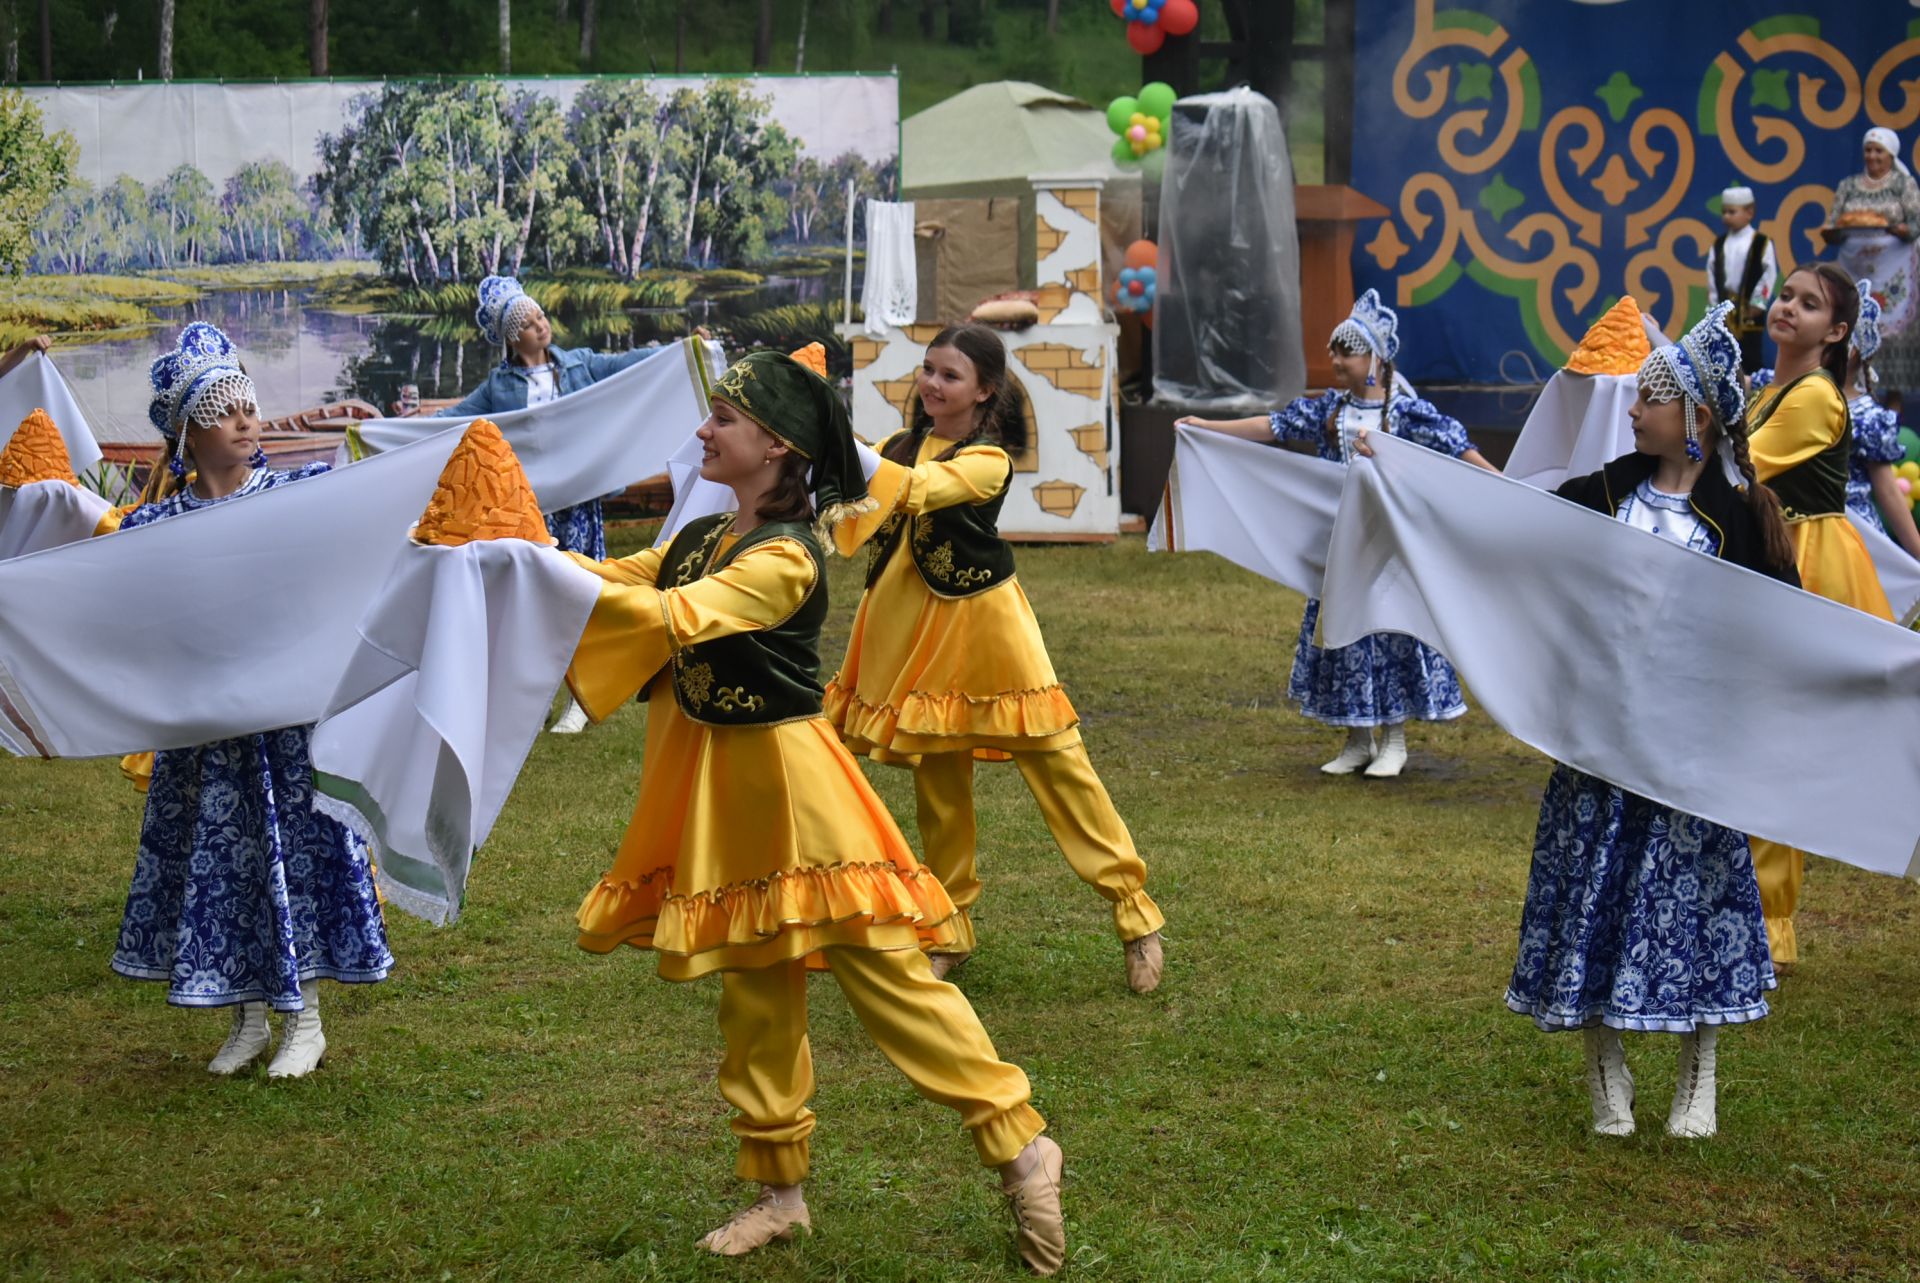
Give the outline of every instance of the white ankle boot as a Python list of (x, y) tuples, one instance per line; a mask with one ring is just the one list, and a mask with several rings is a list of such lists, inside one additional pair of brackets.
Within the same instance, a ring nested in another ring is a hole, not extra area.
[(1346, 745), (1337, 757), (1320, 766), (1321, 771), (1331, 775), (1347, 775), (1360, 770), (1372, 760), (1374, 750), (1372, 729), (1368, 727), (1349, 727)]
[(1386, 727), (1383, 739), (1378, 750), (1363, 773), (1370, 778), (1386, 778), (1397, 777), (1402, 771), (1408, 758), (1404, 723), (1396, 723)]
[(268, 1070), (269, 1079), (302, 1078), (322, 1063), (326, 1046), (317, 996), (318, 988), (316, 981), (302, 981), (303, 1010), (288, 1013), (284, 1021), (281, 1044)]
[(1674, 1137), (1695, 1139), (1711, 1137), (1717, 1133), (1716, 1086), (1716, 1054), (1717, 1030), (1711, 1026), (1697, 1026), (1695, 1033), (1681, 1035), (1678, 1074), (1675, 1093), (1667, 1125), (1667, 1134)]
[(582, 706), (576, 701), (570, 700), (568, 707), (550, 729), (548, 733), (565, 734), (579, 733), (584, 730), (588, 723), (588, 718)]
[(268, 1050), (271, 1044), (271, 1032), (267, 1017), (267, 1005), (263, 1002), (244, 1002), (235, 1007), (229, 1036), (208, 1066), (208, 1072), (218, 1076), (229, 1076), (249, 1065)]
[(1633, 1115), (1634, 1098), (1632, 1077), (1626, 1065), (1620, 1031), (1604, 1026), (1585, 1029), (1586, 1070), (1592, 1108), (1593, 1130), (1598, 1134), (1612, 1136), (1631, 1136), (1635, 1127)]

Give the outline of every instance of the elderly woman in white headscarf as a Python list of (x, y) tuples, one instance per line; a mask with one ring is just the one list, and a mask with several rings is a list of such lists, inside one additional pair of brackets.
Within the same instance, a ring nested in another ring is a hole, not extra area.
[(1876, 127), (1868, 130), (1863, 141), (1864, 172), (1846, 177), (1838, 185), (1829, 221), (1829, 237), (1838, 241), (1838, 262), (1853, 278), (1868, 278), (1883, 307), (1881, 328), (1884, 338), (1900, 336), (1914, 316), (1916, 284), (1920, 284), (1920, 256), (1913, 241), (1920, 230), (1920, 186), (1900, 157), (1900, 141), (1891, 129)]

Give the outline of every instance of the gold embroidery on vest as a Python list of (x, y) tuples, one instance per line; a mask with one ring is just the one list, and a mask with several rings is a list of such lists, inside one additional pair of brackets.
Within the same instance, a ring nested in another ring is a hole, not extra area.
[(704, 576), (712, 560), (715, 547), (731, 523), (720, 519), (706, 535), (699, 547), (676, 568), (673, 587), (684, 587), (695, 580)]
[(747, 693), (743, 685), (730, 688), (721, 688), (713, 700), (715, 709), (722, 712), (754, 712), (766, 707), (766, 700), (760, 696)]
[(707, 702), (712, 689), (714, 675), (711, 666), (705, 663), (689, 664), (682, 661), (676, 656), (676, 681), (691, 705), (697, 710)]
[[(958, 569), (955, 573), (955, 579), (959, 587), (970, 587), (987, 582), (993, 578), (993, 573), (990, 569), (978, 568), (963, 568)], [(945, 545), (943, 551), (950, 551), (950, 545)]]

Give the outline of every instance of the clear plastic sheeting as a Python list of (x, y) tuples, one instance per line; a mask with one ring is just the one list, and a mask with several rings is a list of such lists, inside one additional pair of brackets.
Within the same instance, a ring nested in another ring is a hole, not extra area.
[(1269, 99), (1245, 87), (1181, 100), (1174, 106), (1168, 159), (1160, 196), (1158, 295), (1153, 341), (1155, 399), (1200, 411), (1263, 410), (1296, 398), (1305, 388), (1293, 171), (1279, 111)]

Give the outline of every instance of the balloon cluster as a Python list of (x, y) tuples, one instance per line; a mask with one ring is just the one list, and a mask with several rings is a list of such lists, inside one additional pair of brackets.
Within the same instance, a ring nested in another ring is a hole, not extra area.
[(1122, 164), (1137, 163), (1163, 148), (1170, 132), (1170, 114), (1177, 96), (1174, 88), (1162, 82), (1154, 82), (1144, 86), (1136, 96), (1122, 96), (1111, 101), (1107, 109), (1107, 121), (1111, 130), (1119, 136), (1113, 148), (1113, 159)]
[(1200, 16), (1194, 0), (1109, 0), (1114, 13), (1126, 21), (1128, 41), (1134, 50), (1144, 56), (1158, 51), (1167, 36), (1186, 36), (1196, 28)]
[(1124, 261), (1125, 265), (1118, 275), (1111, 292), (1115, 310), (1140, 314), (1150, 323), (1157, 290), (1157, 247), (1153, 241), (1137, 240), (1126, 249)]

